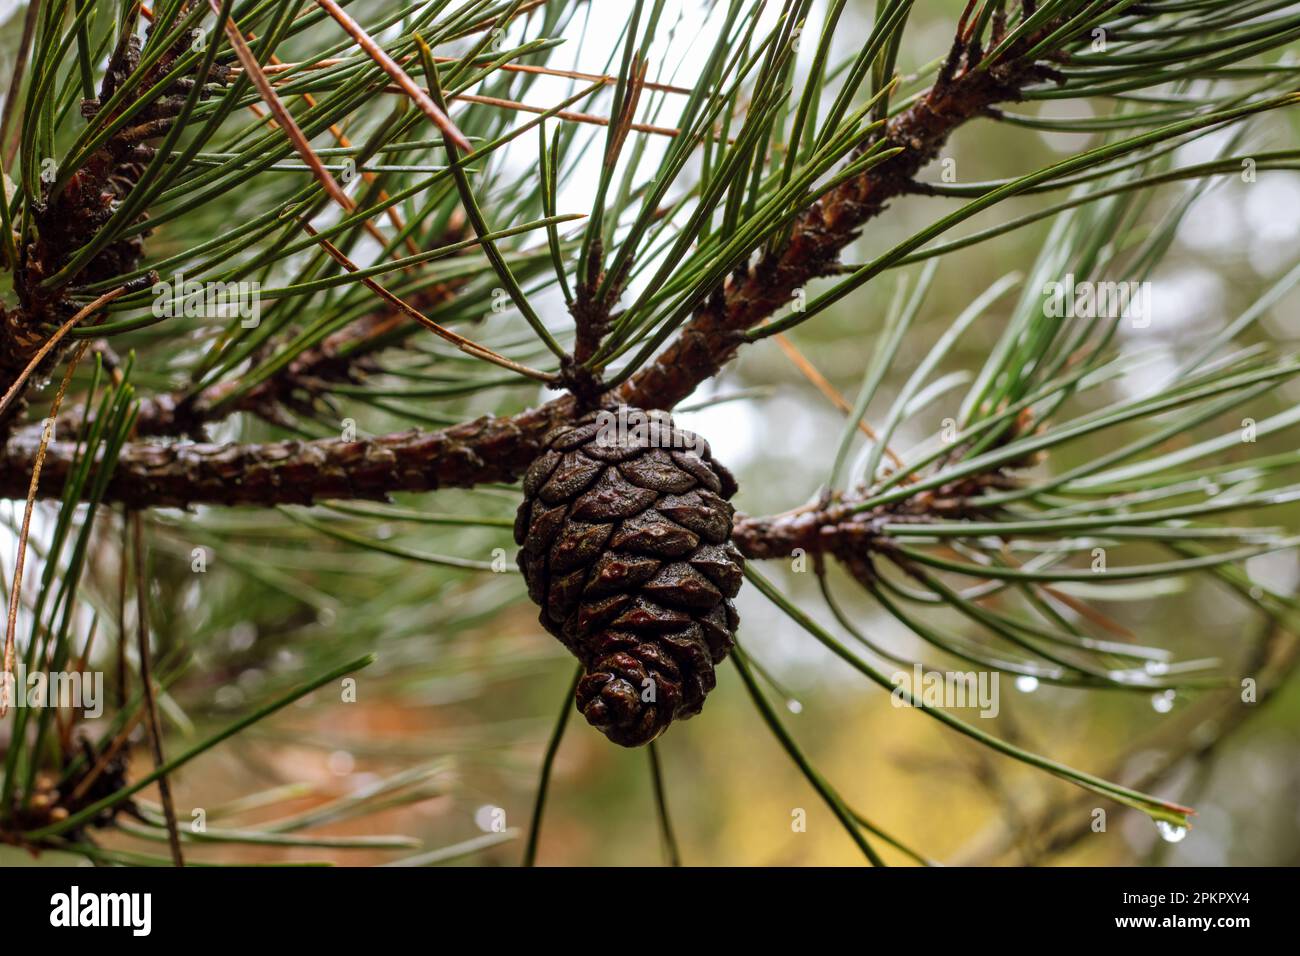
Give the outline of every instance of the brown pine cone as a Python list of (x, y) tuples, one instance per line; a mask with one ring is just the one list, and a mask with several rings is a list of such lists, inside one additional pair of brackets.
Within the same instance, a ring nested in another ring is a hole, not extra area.
[(617, 411), (597, 411), (551, 432), (523, 480), (524, 498), (515, 521), (515, 540), (521, 547), (518, 559), (532, 598), (541, 608), (540, 623), (576, 655), (585, 670), (576, 692), (576, 704), (587, 720), (620, 746), (640, 746), (654, 739), (674, 720), (696, 715), (716, 681), (713, 667), (730, 651), (738, 619), (731, 600), (739, 590), (744, 559), (729, 541), (734, 510), (727, 500), (737, 490), (733, 476), (713, 459), (708, 444), (693, 433), (674, 428), (670, 415), (621, 406)]

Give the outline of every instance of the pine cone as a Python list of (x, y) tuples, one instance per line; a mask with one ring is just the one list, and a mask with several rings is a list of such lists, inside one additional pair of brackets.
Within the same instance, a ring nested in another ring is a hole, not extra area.
[(589, 722), (620, 746), (639, 746), (656, 738), (671, 722), (698, 714), (715, 681), (714, 667), (730, 650), (738, 620), (732, 601), (741, 584), (743, 557), (729, 541), (734, 510), (727, 500), (736, 490), (735, 479), (713, 459), (707, 443), (692, 433), (674, 428), (670, 415), (622, 406), (616, 411), (598, 411), (552, 431), (523, 481), (524, 497), (515, 522), (515, 540), (521, 547), (518, 559), (532, 598), (541, 608), (540, 622), (578, 658), (585, 670), (576, 690), (576, 705)]

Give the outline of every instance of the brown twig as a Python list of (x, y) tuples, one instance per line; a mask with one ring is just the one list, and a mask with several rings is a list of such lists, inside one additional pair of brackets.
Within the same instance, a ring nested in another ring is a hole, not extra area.
[[(293, 118), (279, 97), (245, 40), (233, 17), (228, 17), (224, 27), (225, 32), (240, 61), (264, 101), (300, 156), (312, 171), (327, 193), (340, 207), (349, 212), (353, 210), (353, 204), (320, 160)], [(219, 17), (221, 13), (221, 0), (208, 0), (213, 11)]]
[(433, 101), (425, 90), (419, 87), (403, 69), (368, 35), (364, 29), (333, 0), (317, 0), (317, 2), (395, 82), (435, 126), (460, 149), (466, 152), (472, 151), (472, 145), (450, 119)]
[[(527, 64), (503, 63), (498, 68), (506, 72), (516, 72), (578, 80), (605, 85), (613, 85), (619, 81), (617, 76)], [(301, 63), (286, 63), (275, 59), (263, 69), (269, 75), (295, 70), (311, 71), (325, 69), (352, 61), (347, 58), (336, 57)], [(647, 90), (687, 96), (694, 94), (692, 89), (647, 80), (644, 85)], [(461, 63), (458, 57), (433, 55), (430, 59), (439, 64)], [(401, 58), (397, 62), (405, 64), (416, 60), (412, 54)], [(241, 70), (232, 69), (231, 75), (237, 75)]]
[(11, 588), (3, 655), (3, 672), (6, 678), (0, 687), (0, 718), (6, 715), (10, 705), (9, 694), (12, 683), (8, 678), (14, 670), (17, 615), (21, 598), (25, 560), (31, 521), (46, 453), (53, 433), (58, 411), (76, 368), (88, 344), (84, 341), (78, 348), (69, 364), (52, 404), (50, 415), (43, 430), (34, 461), (17, 548), (16, 564)]
[[(599, 126), (608, 126), (612, 118), (596, 114), (569, 110), (551, 112), (551, 108), (505, 98), (463, 92), (448, 96), (448, 100), (474, 103), (536, 114), (548, 113), (559, 120)], [(593, 74), (506, 63), (502, 69), (589, 80), (594, 83), (615, 83), (619, 78), (602, 74)], [(630, 121), (626, 123), (628, 130), (674, 138), (683, 134), (679, 128)], [(641, 85), (646, 89), (688, 95), (691, 90), (642, 80)], [(294, 64), (272, 63), (262, 69), (269, 76), (302, 65)], [(321, 69), (347, 61), (340, 58), (330, 58), (308, 65), (308, 69)], [(382, 88), (385, 93), (406, 93), (404, 88), (396, 84)], [(454, 57), (431, 57), (435, 63), (456, 62)], [(734, 137), (729, 137), (727, 142), (734, 142)], [(404, 57), (403, 62), (412, 58)], [(232, 75), (240, 71), (232, 70)]]
[(778, 255), (746, 269), (728, 283), (722, 294), (709, 297), (658, 359), (636, 374), (622, 393), (626, 401), (640, 407), (671, 407), (687, 396), (702, 381), (712, 376), (735, 355), (743, 333), (776, 313), (808, 282), (836, 271), (841, 250), (855, 238), (864, 224), (878, 215), (889, 201), (907, 192), (917, 173), (938, 155), (952, 130), (985, 112), (994, 103), (1019, 98), (1021, 87), (1039, 75), (1033, 61), (1014, 60), (998, 68), (961, 74), (936, 85), (888, 123), (884, 135), (887, 146), (902, 149), (900, 153), (830, 191), (797, 219), (789, 240)]
[[(270, 506), (285, 503), (307, 503), (325, 498), (383, 499), (399, 491), (426, 491), (444, 487), (468, 487), (486, 482), (517, 480), (538, 453), (545, 432), (573, 416), (572, 398), (567, 397), (518, 415), (504, 418), (487, 417), (435, 432), (412, 431), (360, 441), (335, 439), (248, 444), (178, 444), (128, 443), (123, 449), (106, 492), (106, 500), (141, 508), (176, 506), (200, 502)], [(26, 492), (25, 476), (36, 451), (27, 433), (15, 436), (0, 452), (0, 497), (19, 497)], [(40, 496), (57, 495), (77, 459), (77, 442), (54, 442), (49, 446)]]
[[(848, 401), (802, 353), (784, 333), (778, 333), (773, 336), (778, 346), (806, 379), (841, 412), (847, 415), (852, 413), (852, 407)], [(856, 426), (871, 442), (879, 442), (879, 435), (865, 419), (859, 419)], [(886, 446), (885, 453), (897, 468), (903, 467), (903, 462), (891, 447)]]

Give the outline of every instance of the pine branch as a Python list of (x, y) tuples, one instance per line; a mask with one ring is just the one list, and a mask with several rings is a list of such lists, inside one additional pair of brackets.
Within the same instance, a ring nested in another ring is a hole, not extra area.
[[(1012, 59), (1005, 64), (980, 71), (969, 70), (953, 78), (942, 76), (928, 92), (890, 122), (884, 137), (888, 146), (901, 149), (900, 153), (831, 191), (798, 219), (789, 242), (776, 258), (763, 261), (730, 282), (722, 296), (714, 296), (699, 309), (660, 358), (636, 375), (622, 396), (632, 405), (671, 408), (732, 359), (741, 341), (740, 334), (780, 311), (803, 284), (836, 271), (841, 250), (894, 198), (911, 191), (916, 174), (937, 156), (953, 131), (999, 102), (1019, 99), (1021, 89), (1047, 72), (1036, 61)], [(964, 52), (959, 40), (953, 49), (956, 58)]]
[[(271, 505), (308, 502), (328, 497), (381, 499), (391, 493), (516, 480), (536, 454), (544, 433), (576, 414), (577, 404), (567, 396), (507, 418), (475, 421), (434, 433), (400, 433), (362, 442), (324, 441), (232, 446), (193, 445), (161, 448), (145, 444), (127, 445), (108, 489), (108, 499), (145, 507), (211, 503)], [(1001, 65), (942, 78), (924, 95), (890, 122), (884, 139), (903, 152), (833, 189), (798, 219), (789, 242), (775, 260), (762, 263), (732, 281), (700, 309), (664, 353), (619, 388), (618, 399), (640, 408), (672, 408), (735, 356), (741, 333), (775, 314), (805, 282), (834, 272), (839, 253), (892, 198), (907, 192), (917, 172), (936, 157), (952, 131), (1000, 101), (1016, 99), (1022, 86), (1044, 75), (1036, 61), (1008, 58)], [(140, 432), (147, 434), (192, 433), (220, 392), (190, 401), (167, 395), (142, 405)], [(30, 472), (30, 445), (13, 441), (0, 458), (0, 495), (23, 483)], [(316, 359), (311, 355), (308, 367), (263, 384), (240, 400), (243, 409), (262, 411), (300, 381)], [(58, 494), (75, 448), (57, 441), (48, 448), (43, 494)], [(964, 50), (958, 40), (953, 56), (959, 60)]]
[(869, 551), (891, 548), (887, 527), (889, 523), (917, 522), (922, 523), (976, 518), (984, 516), (978, 500), (992, 489), (1018, 487), (1014, 467), (995, 466), (973, 476), (956, 479), (938, 488), (864, 511), (856, 510), (861, 498), (849, 496), (821, 507), (809, 507), (770, 517), (738, 516), (733, 528), (733, 542), (750, 559), (784, 559), (799, 551), (814, 557), (833, 555), (850, 564), (858, 563)]
[[(140, 436), (185, 436), (204, 441), (204, 427), (243, 411), (275, 425), (289, 425), (289, 410), (307, 408), (328, 393), (330, 385), (355, 382), (373, 366), (372, 357), (385, 349), (398, 347), (422, 328), (397, 309), (380, 307), (326, 337), (320, 344), (305, 349), (279, 370), (232, 400), (226, 400), (238, 389), (238, 381), (219, 381), (197, 392), (189, 388), (144, 397), (140, 402), (134, 431)], [(407, 303), (424, 313), (452, 300), (464, 284), (459, 280), (430, 285), (406, 296)], [(89, 423), (75, 413), (59, 418), (58, 433), (82, 435)], [(433, 248), (455, 244), (464, 238), (463, 223), (458, 221)]]
[[(363, 441), (324, 440), (252, 444), (176, 444), (128, 443), (107, 486), (105, 499), (135, 507), (182, 507), (194, 504), (258, 505), (305, 504), (327, 498), (384, 500), (392, 493), (515, 481), (537, 455), (542, 437), (556, 425), (573, 417), (575, 406), (571, 398), (564, 398), (512, 417), (479, 419), (436, 432), (410, 431)], [(24, 497), (36, 448), (26, 431), (12, 439), (0, 454), (0, 497)], [(76, 461), (77, 443), (61, 440), (48, 445), (40, 494), (49, 498), (59, 494)]]

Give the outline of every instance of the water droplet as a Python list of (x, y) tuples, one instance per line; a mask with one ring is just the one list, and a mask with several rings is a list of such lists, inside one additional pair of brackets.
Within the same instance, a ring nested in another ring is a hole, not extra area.
[(348, 776), (355, 767), (355, 760), (352, 754), (344, 750), (336, 750), (327, 757), (327, 765), (330, 772), (338, 776)]
[(802, 712), (803, 706), (799, 700), (792, 698), (786, 701), (787, 709), (794, 714), (798, 714)]
[(1171, 712), (1174, 706), (1176, 693), (1174, 690), (1167, 690), (1152, 695), (1151, 700), (1151, 706), (1158, 713), (1164, 714)]
[(1158, 832), (1163, 840), (1170, 843), (1177, 843), (1182, 841), (1185, 837), (1187, 833), (1187, 828), (1169, 823), (1163, 820), (1154, 822)]
[(236, 708), (242, 705), (245, 699), (245, 693), (236, 686), (227, 684), (217, 689), (214, 696), (215, 701), (220, 708)]
[(1144, 663), (1144, 669), (1147, 674), (1151, 676), (1158, 676), (1166, 674), (1169, 669), (1168, 664), (1162, 661), (1153, 660), (1149, 660)]
[(1026, 675), (1016, 677), (1015, 684), (1016, 689), (1026, 694), (1035, 692), (1039, 685), (1039, 681), (1037, 677)]
[(1250, 588), (1249, 594), (1252, 600), (1259, 601), (1263, 600), (1264, 594), (1263, 589), (1257, 586)]

